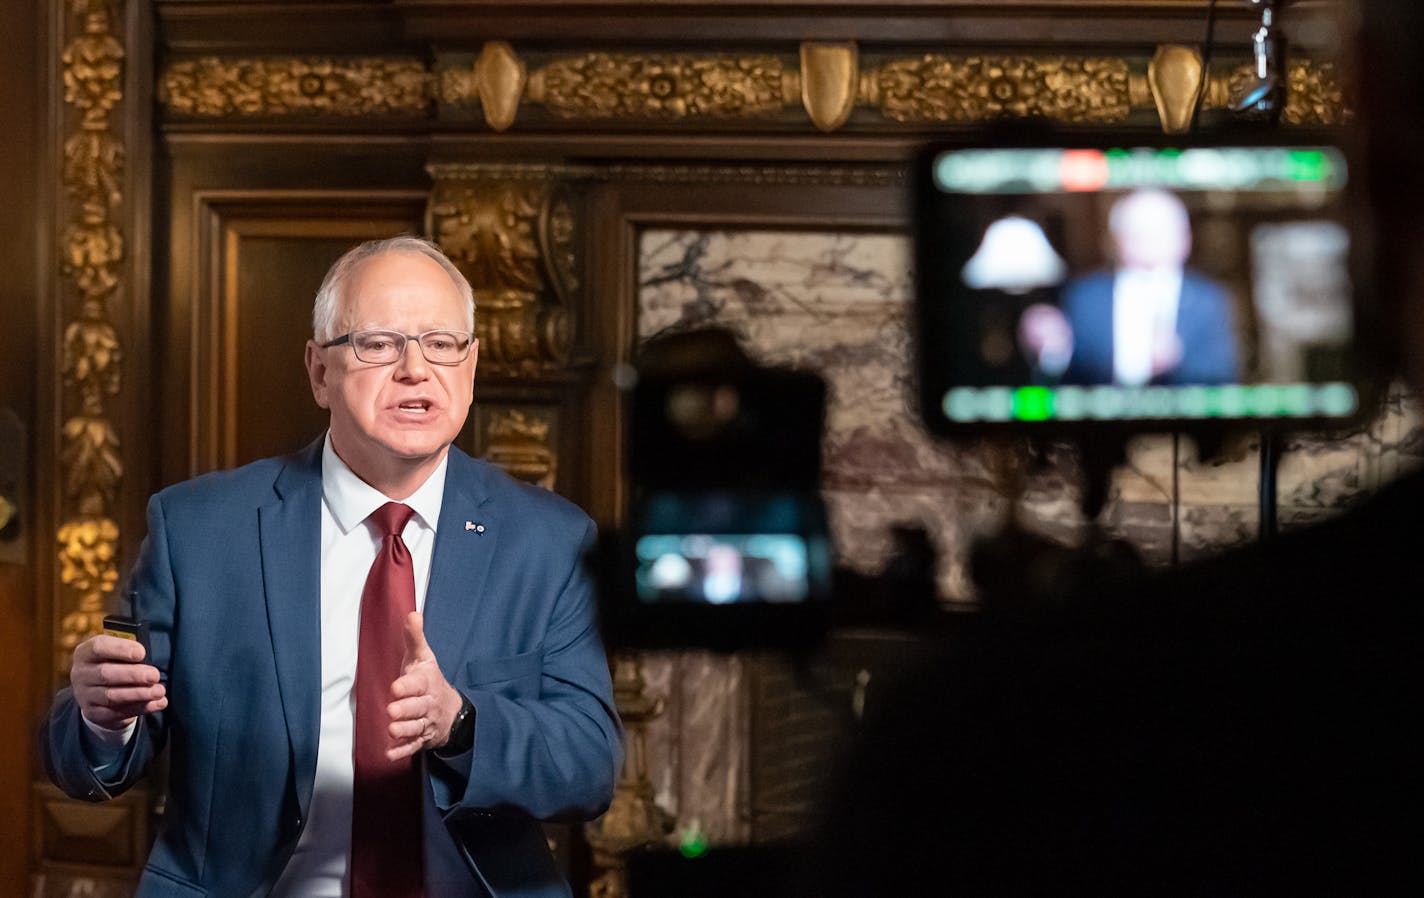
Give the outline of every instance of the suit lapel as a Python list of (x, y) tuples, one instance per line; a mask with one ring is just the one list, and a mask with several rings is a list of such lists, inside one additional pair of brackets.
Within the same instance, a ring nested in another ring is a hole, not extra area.
[(320, 563), (321, 441), (315, 442), (284, 467), (274, 485), (279, 499), (259, 509), (259, 529), (265, 598), (283, 708), (296, 771), (296, 791), (301, 808), (309, 807), (315, 772), (320, 716), (319, 701), (321, 690), (320, 627)]
[(438, 525), (424, 610), (424, 624), (427, 641), (438, 659), (447, 680), (456, 682), (453, 666), (462, 655), (476, 618), (469, 610), (470, 598), (481, 595), (502, 530), (498, 524), (496, 503), (489, 496), (484, 482), (489, 472), (459, 449), (451, 447), (442, 507)]

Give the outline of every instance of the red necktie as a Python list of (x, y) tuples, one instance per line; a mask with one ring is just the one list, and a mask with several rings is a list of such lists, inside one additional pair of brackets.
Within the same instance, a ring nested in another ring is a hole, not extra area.
[(363, 589), (360, 612), (353, 743), (354, 776), (350, 882), (352, 898), (420, 898), (423, 892), (422, 785), (416, 757), (391, 763), (384, 754), (392, 743), (386, 706), (392, 701), (391, 686), (400, 675), (404, 652), (403, 629), (406, 616), (416, 608), (412, 558), (400, 535), (414, 512), (404, 504), (388, 502), (370, 516), (383, 538)]

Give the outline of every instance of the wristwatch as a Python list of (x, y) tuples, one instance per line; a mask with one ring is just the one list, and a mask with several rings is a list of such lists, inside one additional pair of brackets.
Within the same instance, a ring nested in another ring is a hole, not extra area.
[(468, 697), (462, 696), (462, 704), (453, 721), (446, 743), (437, 749), (437, 754), (446, 757), (451, 757), (464, 753), (473, 747), (475, 720), (475, 709)]

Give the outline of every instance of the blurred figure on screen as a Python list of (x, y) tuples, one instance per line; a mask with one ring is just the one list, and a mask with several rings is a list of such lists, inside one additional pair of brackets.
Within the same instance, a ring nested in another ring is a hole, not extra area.
[(1233, 383), (1239, 375), (1229, 296), (1221, 286), (1186, 267), (1192, 244), (1190, 221), (1185, 205), (1173, 194), (1156, 188), (1132, 191), (1114, 204), (1108, 218), (1114, 258), (1114, 270), (1095, 272), (1069, 281), (1061, 293), (1061, 308), (1039, 303), (1028, 309), (1020, 320), (1020, 339), (1027, 354), (1045, 378), (1073, 384), (1135, 386)]

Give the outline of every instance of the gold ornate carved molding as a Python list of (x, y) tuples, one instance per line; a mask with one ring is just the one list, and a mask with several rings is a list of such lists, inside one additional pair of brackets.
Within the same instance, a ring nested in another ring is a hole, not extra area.
[(428, 208), (428, 231), (467, 276), (476, 296), (476, 333), (480, 341), (481, 369), (500, 375), (549, 375), (567, 368), (573, 340), (569, 310), (580, 285), (577, 219), (567, 183), (577, 174), (576, 169), (537, 165), (434, 164), (427, 168), (435, 181)]
[(550, 411), (504, 407), (492, 413), (485, 429), (484, 440), (484, 457), (518, 479), (552, 490), (555, 486), (557, 471), (557, 459), (551, 432), (555, 415)]
[(123, 350), (110, 308), (124, 293), (125, 240), (122, 225), (125, 148), (120, 136), (125, 50), (114, 24), (123, 21), (123, 0), (70, 0), (65, 20), (66, 40), (61, 56), (66, 112), (61, 177), (64, 194), (60, 257), (61, 306), (68, 321), (63, 330), (60, 460), (63, 490), (57, 541), (63, 615), (54, 660), (56, 672), (66, 674), (73, 646), (99, 630), (107, 602), (117, 583), (120, 528), (113, 518), (117, 492), (124, 474), (118, 434), (109, 414), (108, 403), (121, 389)]
[(917, 58), (891, 61), (877, 68), (862, 84), (862, 102), (876, 106), (884, 118), (901, 123), (937, 122), (963, 124), (1003, 117), (1042, 116), (1070, 124), (1098, 124), (1120, 122), (1128, 117), (1133, 107), (1130, 83), (1131, 68), (1125, 59), (1015, 56), (974, 56), (954, 57), (929, 54)]
[(787, 81), (782, 60), (774, 55), (736, 56), (727, 55), (591, 53), (552, 62), (532, 74), (524, 98), (566, 119), (743, 119), (778, 115), (789, 102), (783, 85)]
[[(1061, 54), (921, 54), (865, 65), (856, 43), (804, 43), (796, 54), (584, 52), (531, 65), (506, 42), (492, 40), (471, 62), (439, 61), (432, 67), (410, 58), (201, 58), (169, 62), (159, 80), (159, 100), (168, 115), (191, 118), (384, 115), (415, 117), (480, 110), (488, 127), (501, 132), (512, 127), (522, 107), (532, 107), (566, 123), (614, 121), (660, 125), (717, 121), (794, 123), (797, 111), (821, 131), (837, 130), (861, 112), (861, 127), (975, 123), (1005, 116), (1037, 115), (1073, 125), (1106, 125), (1156, 110), (1167, 130), (1180, 129), (1182, 101), (1167, 99), (1162, 87), (1191, 89), (1182, 81), (1197, 50), (1163, 46), (1150, 62), (1139, 58)], [(1282, 120), (1288, 124), (1335, 124), (1349, 116), (1335, 66), (1300, 58), (1288, 66), (1289, 103)], [(1209, 75), (1202, 108), (1221, 108), (1244, 67)]]
[(174, 61), (163, 70), (158, 85), (159, 102), (169, 114), (197, 117), (221, 117), (406, 115), (425, 113), (434, 93), (432, 77), (425, 64), (416, 59), (371, 57), (351, 58), (279, 57), (263, 58), (227, 58), (210, 56), (197, 59)]

